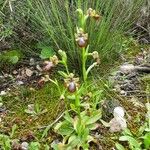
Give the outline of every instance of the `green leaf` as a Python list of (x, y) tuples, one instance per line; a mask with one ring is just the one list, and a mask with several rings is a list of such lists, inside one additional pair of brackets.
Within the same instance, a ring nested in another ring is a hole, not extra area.
[(80, 141), (76, 135), (74, 135), (70, 136), (70, 138), (68, 140), (68, 145), (72, 148), (76, 147), (79, 143)]
[(49, 58), (54, 55), (54, 51), (50, 48), (52, 47), (42, 47), (42, 50), (40, 55), (41, 59), (45, 59)]
[(69, 136), (74, 132), (74, 130), (72, 124), (65, 120), (66, 121), (61, 122), (56, 125), (54, 129), (55, 129), (55, 131), (63, 136), (66, 136), (64, 135)]
[(127, 127), (123, 132), (124, 135), (128, 135), (132, 136), (132, 133), (131, 132)]
[(47, 137), (48, 132), (52, 126), (50, 125), (48, 125), (44, 131), (41, 138), (43, 139), (46, 135)]
[(145, 133), (144, 140), (144, 144), (146, 149), (149, 149), (150, 147), (150, 132), (146, 134)]
[(40, 146), (39, 142), (31, 142), (29, 146), (29, 150), (40, 150)]
[(65, 72), (61, 71), (58, 71), (58, 72), (62, 77), (67, 78), (68, 76)]
[(15, 123), (12, 127), (12, 132), (11, 130), (10, 138), (13, 138), (13, 136), (15, 132), (18, 127)]
[(91, 130), (96, 130), (99, 126), (99, 124), (98, 123), (95, 123), (87, 125), (87, 128)]
[(122, 136), (118, 139), (121, 141), (128, 141), (130, 146), (132, 147), (130, 148), (141, 148), (140, 145), (142, 144), (137, 141), (137, 140), (130, 136)]
[(101, 111), (97, 111), (93, 113), (91, 117), (90, 115), (90, 118), (86, 121), (86, 125), (92, 124), (99, 120), (100, 119), (102, 114), (101, 115)]
[(125, 150), (125, 149), (121, 144), (117, 143), (115, 143), (116, 148), (119, 150)]
[(65, 121), (66, 120), (71, 123), (73, 123), (73, 119), (67, 111), (65, 113), (64, 119), (65, 117)]
[(12, 56), (14, 57), (10, 57), (9, 60), (12, 64), (16, 64), (19, 60), (18, 56)]

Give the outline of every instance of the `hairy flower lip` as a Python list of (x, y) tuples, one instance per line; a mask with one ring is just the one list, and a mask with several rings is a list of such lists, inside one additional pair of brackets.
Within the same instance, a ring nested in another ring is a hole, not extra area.
[(79, 47), (86, 47), (88, 42), (88, 35), (86, 32), (85, 34), (82, 28), (80, 28), (78, 29), (77, 27), (77, 33), (75, 35), (75, 39)]
[(77, 82), (79, 82), (79, 78), (74, 78), (74, 74), (70, 73), (68, 77), (69, 78), (64, 79), (65, 86), (70, 93), (74, 93), (78, 88), (79, 87), (79, 83)]
[(74, 93), (76, 90), (76, 85), (74, 81), (73, 81), (69, 83), (68, 87), (68, 91), (72, 93)]
[(83, 37), (78, 37), (80, 38), (76, 39), (77, 43), (79, 47), (86, 47), (87, 45), (87, 39)]

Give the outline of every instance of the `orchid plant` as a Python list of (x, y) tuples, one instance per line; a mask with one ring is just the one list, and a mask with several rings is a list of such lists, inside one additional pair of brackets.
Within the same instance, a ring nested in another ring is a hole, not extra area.
[[(83, 80), (82, 84), (79, 79), (80, 78), (75, 77), (75, 74), (70, 72), (68, 68), (67, 59), (67, 55), (65, 51), (59, 50), (58, 53), (60, 56), (60, 60), (55, 54), (54, 56), (50, 58), (50, 61), (46, 61), (43, 69), (44, 71), (48, 71), (53, 67), (54, 67), (58, 64), (64, 65), (65, 71), (58, 71), (58, 72), (64, 79), (64, 88), (62, 89), (59, 84), (57, 80), (53, 80), (48, 77), (45, 78), (46, 81), (49, 80), (54, 83), (57, 87), (60, 94), (60, 99), (65, 101), (66, 105), (66, 109), (67, 109), (65, 113), (64, 120), (58, 123), (55, 128), (54, 128), (56, 132), (62, 135), (63, 139), (62, 143), (54, 144), (52, 144), (52, 147), (56, 150), (61, 150), (66, 149), (64, 150), (80, 149), (81, 147), (85, 150), (88, 150), (89, 144), (90, 141), (96, 142), (96, 140), (90, 134), (90, 130), (95, 130), (98, 126), (97, 122), (101, 117), (101, 110), (95, 109), (97, 108), (92, 106), (88, 100), (92, 98), (93, 94), (85, 94), (85, 86), (87, 86), (87, 80), (89, 73), (91, 69), (98, 65), (99, 65), (100, 61), (99, 55), (97, 51), (95, 51), (91, 53), (89, 53), (89, 49), (90, 47), (88, 43), (89, 42), (88, 35), (85, 30), (86, 24), (87, 19), (90, 17), (95, 19), (96, 21), (100, 19), (100, 17), (96, 12), (96, 11), (90, 8), (89, 7), (86, 14), (85, 15), (81, 9), (77, 9), (79, 23), (77, 29), (76, 27), (75, 39), (77, 46), (81, 49), (82, 71)], [(88, 67), (86, 65), (88, 57), (92, 57), (96, 61)], [(86, 97), (86, 101), (84, 98), (82, 97)], [(69, 102), (69, 106), (68, 108), (68, 104)]]

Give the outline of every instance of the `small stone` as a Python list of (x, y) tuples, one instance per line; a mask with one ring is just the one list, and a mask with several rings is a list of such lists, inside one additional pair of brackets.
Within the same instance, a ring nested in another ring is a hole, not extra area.
[(29, 66), (30, 65), (31, 66), (35, 65), (35, 61), (34, 58), (30, 58)]
[(117, 106), (119, 107), (115, 107), (113, 115), (115, 116), (113, 117), (119, 117), (117, 116), (121, 117), (124, 117), (125, 112), (124, 111), (123, 107)]
[(1, 96), (8, 94), (4, 91), (1, 91), (0, 93), (0, 97)]
[(22, 81), (17, 81), (17, 85), (23, 85), (25, 83)]
[(133, 72), (134, 70), (135, 72), (135, 66), (132, 64), (125, 64), (120, 67), (120, 71), (125, 74), (128, 74)]
[(126, 128), (127, 128), (126, 120), (123, 118), (118, 118), (120, 117), (116, 118), (118, 117), (114, 118), (109, 122), (110, 126), (110, 132), (114, 133), (115, 132), (119, 132), (125, 129)]
[(14, 76), (15, 75), (18, 73), (15, 69), (13, 72)]
[(36, 65), (36, 69), (41, 72), (43, 71), (41, 67), (38, 65)]
[(124, 117), (125, 113), (123, 107), (118, 106), (117, 108), (116, 106), (113, 113), (114, 117), (109, 123), (110, 127), (110, 131), (113, 132), (119, 132), (125, 129), (126, 127), (127, 129), (127, 125), (126, 120)]
[(127, 92), (123, 90), (122, 91), (121, 89), (120, 94), (126, 96), (127, 94)]
[(33, 71), (27, 68), (26, 67), (26, 71), (25, 71), (27, 76), (30, 77), (33, 75)]
[(28, 150), (28, 148), (29, 144), (27, 142), (23, 142), (21, 145), (22, 150)]

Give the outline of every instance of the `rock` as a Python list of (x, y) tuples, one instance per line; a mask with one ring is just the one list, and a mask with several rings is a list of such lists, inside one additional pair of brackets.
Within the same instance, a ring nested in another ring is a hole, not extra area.
[(124, 117), (125, 113), (123, 108), (119, 106), (115, 108), (113, 113), (114, 117), (109, 123), (110, 127), (110, 131), (113, 132), (119, 132), (125, 129), (126, 127), (127, 129), (127, 125), (126, 120)]
[(18, 73), (15, 69), (13, 72), (14, 76), (15, 75)]
[(124, 113), (125, 115), (123, 107), (118, 106), (117, 108), (116, 106), (113, 113), (114, 117), (119, 117), (117, 116), (124, 117)]
[(113, 114), (114, 108), (120, 105), (119, 101), (118, 101), (114, 99), (109, 99), (111, 100), (107, 99), (105, 101), (104, 100), (102, 104), (103, 118), (104, 120), (108, 120), (108, 119), (113, 117)]
[(21, 145), (21, 149), (24, 150), (28, 150), (28, 148), (29, 144), (27, 142), (23, 142)]
[(116, 132), (119, 132), (125, 129), (126, 128), (127, 128), (126, 120), (125, 119), (120, 117), (121, 118), (114, 118), (109, 122), (110, 126), (110, 132), (114, 132), (112, 133)]
[(128, 74), (133, 72), (134, 70), (135, 72), (135, 66), (132, 64), (125, 64), (120, 67), (120, 71), (125, 74)]
[(127, 94), (127, 92), (123, 90), (121, 90), (120, 93), (121, 95), (126, 96)]

